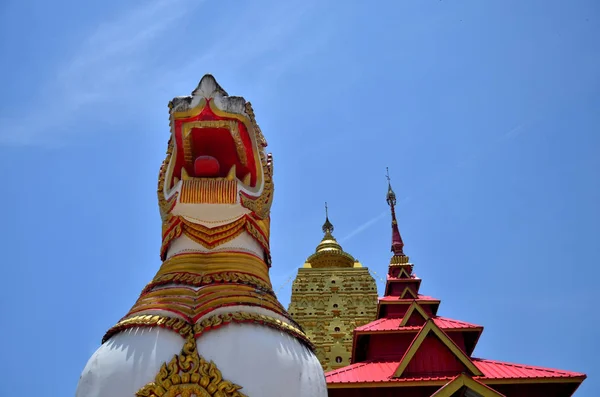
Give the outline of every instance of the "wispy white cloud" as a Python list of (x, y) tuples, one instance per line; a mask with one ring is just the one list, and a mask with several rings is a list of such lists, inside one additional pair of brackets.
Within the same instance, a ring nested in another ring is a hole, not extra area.
[[(202, 74), (215, 70), (240, 70), (250, 62), (262, 62), (266, 54), (272, 63), (287, 67), (286, 59), (296, 57), (304, 48), (286, 45), (303, 22), (310, 21), (311, 2), (278, 4), (266, 10), (262, 7), (249, 7), (244, 11), (227, 15), (227, 28), (210, 34), (212, 39), (194, 43), (196, 37), (203, 37), (201, 28), (205, 23), (197, 24), (196, 20), (204, 15), (192, 12), (202, 2), (197, 0), (153, 0), (131, 9), (102, 24), (81, 41), (81, 47), (59, 66), (60, 72), (40, 90), (41, 94), (23, 107), (32, 111), (25, 118), (21, 113), (18, 118), (0, 117), (0, 144), (28, 145), (55, 144), (62, 141), (79, 119), (93, 115), (89, 109), (98, 104), (115, 107), (114, 102), (127, 105), (132, 112), (141, 100), (153, 95), (165, 96), (165, 90), (180, 95), (190, 92), (189, 79), (198, 81)], [(169, 43), (174, 46), (195, 45), (183, 52), (180, 60), (168, 59)], [(185, 19), (193, 20), (194, 26), (186, 30)]]
[(4, 118), (0, 119), (0, 143), (21, 145), (36, 144), (54, 144), (59, 136), (63, 135), (77, 113), (83, 107), (105, 100), (116, 92), (137, 71), (142, 67), (145, 53), (153, 40), (177, 23), (181, 19), (194, 3), (180, 0), (155, 0), (147, 2), (142, 6), (130, 9), (110, 21), (99, 25), (87, 38), (82, 40), (80, 49), (75, 51), (73, 56), (59, 65), (59, 71), (53, 80), (48, 82), (40, 88), (38, 96), (33, 97), (30, 103), (24, 104), (23, 109), (31, 109), (31, 113), (25, 117), (20, 114), (18, 119)]

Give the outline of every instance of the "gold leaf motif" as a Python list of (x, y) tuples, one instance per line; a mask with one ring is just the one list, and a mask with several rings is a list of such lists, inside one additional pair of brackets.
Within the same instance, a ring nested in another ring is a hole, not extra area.
[(291, 325), (278, 319), (260, 314), (245, 312), (233, 312), (210, 316), (195, 325), (193, 331), (197, 338), (203, 333), (229, 323), (244, 323), (246, 322), (259, 324), (285, 332), (293, 336), (304, 343), (311, 351), (314, 351), (314, 346), (298, 324), (294, 320), (294, 325)]
[(274, 193), (274, 186), (272, 177), (273, 175), (273, 161), (271, 155), (265, 155), (263, 151), (261, 151), (261, 161), (263, 165), (264, 175), (264, 186), (261, 194), (257, 199), (249, 198), (240, 191), (240, 199), (242, 206), (250, 210), (260, 219), (267, 219), (269, 216)]
[(240, 391), (242, 387), (224, 379), (220, 371), (212, 361), (208, 362), (197, 353), (196, 339), (190, 334), (187, 338), (180, 354), (175, 356), (169, 363), (164, 363), (156, 376), (154, 381), (144, 386), (136, 393), (136, 397), (248, 397)]

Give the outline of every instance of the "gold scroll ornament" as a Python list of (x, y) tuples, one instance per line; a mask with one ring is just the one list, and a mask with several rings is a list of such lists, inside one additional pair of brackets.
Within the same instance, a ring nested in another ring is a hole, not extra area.
[(143, 387), (136, 393), (136, 397), (235, 397), (248, 397), (239, 391), (242, 387), (231, 382), (223, 379), (221, 372), (213, 362), (208, 362), (198, 354), (195, 336), (189, 334), (180, 354), (175, 356), (169, 363), (164, 363), (153, 381)]

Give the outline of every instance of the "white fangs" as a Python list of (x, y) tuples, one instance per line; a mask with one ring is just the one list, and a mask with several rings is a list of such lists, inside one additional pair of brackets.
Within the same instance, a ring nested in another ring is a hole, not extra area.
[(186, 167), (182, 167), (181, 170), (181, 179), (185, 181), (186, 180), (190, 180), (191, 178), (187, 172), (185, 168)]
[(249, 173), (247, 173), (244, 178), (243, 177), (242, 183), (247, 186), (250, 186), (251, 178), (251, 174)]
[[(232, 181), (236, 180), (237, 176), (237, 169), (236, 164), (233, 164), (230, 169), (228, 173), (225, 177), (226, 180)], [(188, 173), (185, 167), (182, 167), (180, 172), (182, 181), (186, 181), (196, 179), (195, 177), (191, 177)], [(243, 184), (249, 187), (251, 182), (251, 173), (247, 173), (241, 180)], [(174, 176), (173, 181), (173, 186), (177, 185), (180, 179)]]
[(228, 173), (226, 177), (227, 180), (231, 180), (231, 181), (235, 180), (236, 176), (236, 166), (237, 165), (233, 164)]

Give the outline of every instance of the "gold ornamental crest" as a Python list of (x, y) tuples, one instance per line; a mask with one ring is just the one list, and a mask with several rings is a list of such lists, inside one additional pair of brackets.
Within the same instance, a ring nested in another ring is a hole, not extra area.
[(189, 335), (179, 355), (174, 356), (170, 362), (163, 364), (154, 381), (146, 385), (136, 393), (136, 397), (248, 397), (239, 391), (242, 387), (222, 378), (221, 372), (213, 362), (209, 362), (197, 354), (196, 342), (193, 335)]

